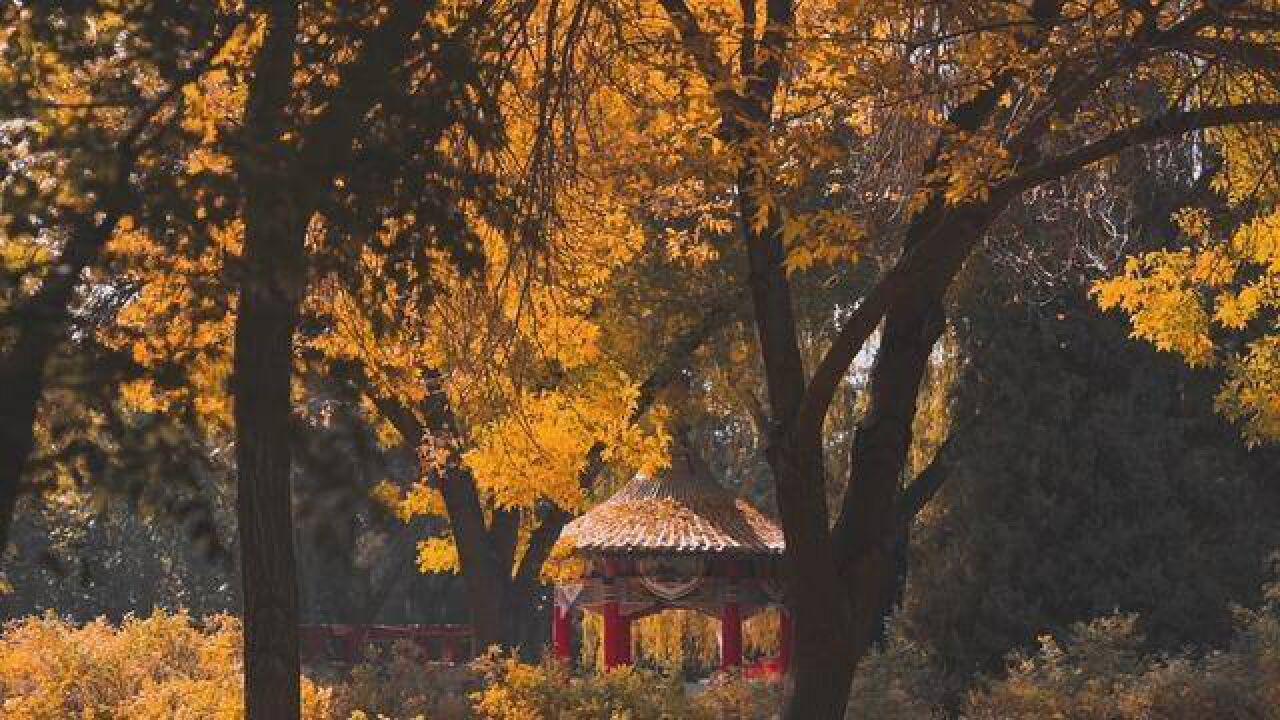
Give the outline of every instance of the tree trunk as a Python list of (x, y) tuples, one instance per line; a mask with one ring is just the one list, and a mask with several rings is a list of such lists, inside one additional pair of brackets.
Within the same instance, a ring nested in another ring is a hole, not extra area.
[(855, 665), (847, 591), (838, 574), (827, 527), (825, 502), (814, 502), (813, 493), (802, 491), (806, 486), (821, 488), (824, 479), (821, 448), (815, 437), (802, 445), (778, 444), (770, 446), (769, 461), (774, 475), (777, 500), (786, 542), (787, 604), (794, 621), (794, 640), (792, 660), (793, 680), (785, 701), (784, 717), (788, 720), (838, 720), (844, 716)]
[(34, 430), (39, 403), (43, 394), (45, 369), (68, 329), (72, 301), (84, 270), (97, 263), (103, 247), (114, 232), (129, 197), (129, 177), (136, 160), (131, 147), (119, 157), (114, 181), (105, 191), (102, 203), (102, 217), (95, 223), (81, 217), (70, 230), (67, 242), (40, 287), (29, 299), (10, 310), (7, 319), (14, 335), (11, 346), (0, 361), (0, 387), (7, 389), (0, 396), (0, 554), (7, 545), (14, 512), (20, 495), (23, 472), (34, 448)]
[[(801, 437), (793, 426), (777, 425), (766, 442), (766, 456), (773, 473), (776, 497), (786, 544), (784, 560), (788, 579), (788, 606), (795, 620), (794, 630), (793, 679), (784, 710), (787, 720), (842, 719), (853, 675), (850, 617), (845, 587), (840, 583), (829, 530), (821, 440), (818, 429)], [(758, 193), (764, 186), (759, 158), (747, 157), (738, 179), (739, 213), (749, 261), (751, 294), (757, 332), (765, 367), (770, 409), (775, 418), (795, 418), (805, 392), (805, 375), (797, 343), (791, 293), (783, 265), (785, 254), (778, 221), (773, 217), (760, 232), (751, 228), (759, 208)]]
[(901, 530), (899, 512), (902, 474), (911, 440), (919, 390), (933, 348), (944, 327), (940, 299), (934, 298), (897, 305), (887, 315), (869, 385), (870, 398), (867, 412), (855, 435), (849, 485), (839, 523), (834, 531), (842, 576), (849, 591), (853, 626), (853, 656), (855, 664), (884, 636), (886, 620), (895, 605), (901, 571)]
[(880, 343), (870, 377), (868, 410), (853, 439), (849, 482), (833, 535), (841, 575), (848, 590), (852, 620), (852, 662), (856, 665), (883, 636), (887, 617), (892, 611), (901, 587), (904, 520), (901, 514), (902, 475), (911, 441), (919, 391), (933, 348), (946, 326), (942, 300), (972, 247), (1004, 206), (1001, 202), (947, 208), (936, 196), (931, 206), (921, 213), (907, 234), (904, 252), (943, 234), (950, 235), (946, 253), (938, 253), (930, 272), (921, 277), (913, 292), (891, 306), (885, 316)]
[[(296, 323), (296, 306), (259, 281), (247, 280), (240, 294), (235, 336), (234, 370), (237, 474), (237, 506), (243, 597), (246, 718), (250, 720), (299, 717), (299, 694), (297, 624), (299, 611), (291, 505), (292, 421), (290, 391), (292, 336)], [(254, 263), (255, 250), (275, 254), (286, 238), (274, 233), (253, 240), (252, 220), (246, 230), (246, 259)]]
[(291, 477), (293, 447), (291, 389), (294, 335), (305, 277), (304, 250), (305, 214), (296, 206), (297, 194), (289, 190), (288, 163), (278, 139), (284, 127), (285, 109), (291, 93), (294, 40), (299, 13), (292, 2), (269, 3), (267, 35), (255, 61), (246, 114), (247, 146), (237, 165), (245, 189), (243, 270), (237, 309), (232, 377), (237, 459), (237, 516), (243, 590), (245, 712), (247, 720), (287, 720), (300, 715), (299, 659), (297, 629), (299, 607), (292, 518)]

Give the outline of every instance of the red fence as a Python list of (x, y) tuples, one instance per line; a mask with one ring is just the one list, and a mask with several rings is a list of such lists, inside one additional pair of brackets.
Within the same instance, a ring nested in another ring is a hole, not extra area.
[(363, 659), (370, 646), (386, 648), (396, 641), (406, 641), (419, 645), (426, 660), (449, 663), (465, 662), (475, 655), (472, 629), (466, 625), (381, 625), (318, 624), (299, 626), (300, 653), (303, 663), (334, 662), (354, 663)]

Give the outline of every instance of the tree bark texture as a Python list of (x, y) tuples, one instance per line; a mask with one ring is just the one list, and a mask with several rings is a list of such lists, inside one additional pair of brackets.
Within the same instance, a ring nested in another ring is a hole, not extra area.
[(292, 519), (291, 475), (293, 456), (293, 420), (291, 396), (294, 333), (307, 283), (306, 231), (311, 218), (349, 156), (364, 119), (396, 77), (433, 2), (396, 2), (366, 39), (356, 59), (342, 66), (334, 95), (312, 122), (302, 128), (298, 149), (281, 141), (288, 122), (299, 11), (296, 3), (279, 0), (260, 4), (268, 29), (255, 61), (246, 108), (244, 145), (235, 162), (244, 190), (242, 209), (245, 227), (232, 376), (237, 447), (237, 512), (243, 582), (245, 645), (245, 703), (247, 720), (278, 720), (299, 717), (299, 692), (297, 630), (299, 608)]
[(294, 335), (305, 282), (303, 247), (307, 216), (289, 179), (292, 166), (279, 140), (285, 126), (292, 82), (294, 42), (299, 12), (294, 2), (274, 2), (266, 6), (267, 33), (255, 62), (246, 111), (246, 147), (237, 165), (244, 191), (242, 210), (244, 221), (243, 256), (234, 340), (232, 379), (237, 469), (237, 522), (242, 580), (245, 678), (243, 698), (247, 720), (286, 720), (300, 716), (300, 692), (298, 635), (299, 602), (293, 532), (291, 477), (294, 444), (291, 387)]

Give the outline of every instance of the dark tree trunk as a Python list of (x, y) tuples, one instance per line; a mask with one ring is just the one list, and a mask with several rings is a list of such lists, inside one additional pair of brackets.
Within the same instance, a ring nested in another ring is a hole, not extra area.
[(299, 607), (292, 518), (291, 478), (293, 443), (291, 388), (293, 341), (305, 277), (303, 250), (305, 214), (297, 205), (297, 193), (290, 191), (289, 163), (278, 140), (285, 126), (285, 112), (291, 93), (294, 41), (299, 12), (292, 2), (269, 3), (267, 35), (256, 59), (246, 113), (247, 145), (237, 164), (244, 190), (244, 246), (235, 331), (232, 377), (237, 461), (237, 508), (243, 604), (245, 687), (245, 712), (247, 720), (286, 720), (300, 716), (300, 690), (297, 628)]
[(12, 346), (0, 362), (0, 386), (7, 389), (0, 396), (0, 552), (7, 545), (12, 519), (21, 490), (22, 473), (34, 447), (34, 429), (39, 402), (43, 393), (45, 368), (67, 329), (70, 303), (83, 270), (96, 261), (107, 238), (113, 232), (120, 215), (118, 200), (109, 204), (106, 218), (96, 226), (85, 225), (74, 230), (57, 262), (52, 265), (50, 274), (36, 294), (13, 311), (10, 318), (15, 336)]
[(290, 479), (293, 452), (291, 390), (294, 333), (306, 284), (307, 261), (305, 249), (306, 227), (323, 195), (330, 191), (334, 177), (349, 157), (362, 121), (397, 74), (432, 2), (396, 2), (361, 47), (359, 58), (343, 66), (334, 96), (301, 134), (300, 150), (279, 141), (285, 130), (294, 70), (293, 59), (299, 14), (297, 3), (279, 0), (260, 4), (267, 18), (267, 34), (255, 60), (246, 111), (244, 143), (235, 163), (243, 187), (244, 249), (232, 374), (237, 442), (238, 486), (237, 517), (239, 527), (244, 600), (246, 713), (248, 720), (286, 720), (299, 716), (299, 690), (297, 632), (299, 603), (293, 542)]
[[(291, 506), (292, 420), (290, 393), (292, 338), (297, 319), (296, 306), (256, 270), (250, 270), (240, 295), (235, 336), (234, 371), (237, 473), (237, 508), (243, 599), (246, 716), (249, 720), (298, 717), (299, 710), (297, 624), (299, 607)], [(249, 267), (269, 261), (263, 254), (279, 260), (278, 253), (289, 245), (286, 234), (271, 233), (254, 238), (253, 220), (247, 223), (245, 249)], [(301, 252), (301, 242), (292, 249)]]
[(930, 354), (943, 328), (941, 302), (936, 298), (895, 307), (886, 315), (880, 345), (870, 377), (868, 410), (855, 435), (849, 485), (840, 522), (835, 530), (842, 575), (849, 590), (854, 632), (854, 655), (856, 661), (884, 637), (885, 621), (893, 609), (900, 584), (903, 552), (899, 512), (902, 476), (911, 439), (919, 389), (927, 367)]
[[(766, 456), (774, 476), (776, 498), (786, 543), (785, 561), (788, 578), (788, 604), (794, 619), (793, 683), (785, 703), (785, 717), (795, 720), (843, 717), (853, 673), (850, 618), (846, 593), (838, 575), (829, 531), (822, 449), (818, 432), (797, 434), (794, 427), (776, 426), (767, 442)], [(749, 224), (758, 211), (758, 190), (763, 187), (758, 159), (748, 158), (738, 179), (739, 211), (750, 267), (750, 286), (758, 337), (764, 362), (771, 411), (775, 418), (795, 418), (805, 392), (805, 374), (799, 351), (790, 289), (783, 266), (785, 254), (777, 222), (771, 222), (758, 233)]]

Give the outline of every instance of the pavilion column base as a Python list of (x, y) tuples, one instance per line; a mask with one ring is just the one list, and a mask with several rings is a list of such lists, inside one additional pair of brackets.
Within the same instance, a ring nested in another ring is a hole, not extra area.
[(613, 600), (604, 603), (603, 610), (604, 632), (604, 666), (606, 670), (625, 665), (632, 664), (630, 619), (622, 615), (619, 603)]

